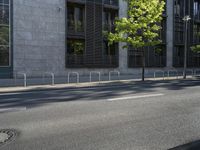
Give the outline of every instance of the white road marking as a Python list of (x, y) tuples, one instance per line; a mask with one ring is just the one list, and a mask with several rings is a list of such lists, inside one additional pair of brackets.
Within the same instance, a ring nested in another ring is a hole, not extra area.
[(116, 101), (123, 100), (136, 99), (142, 98), (155, 97), (162, 96), (165, 94), (159, 93), (157, 94), (153, 94), (139, 95), (135, 95), (127, 97), (116, 98), (108, 99), (106, 100), (109, 101)]
[(22, 93), (1, 93), (0, 96), (7, 96), (14, 95), (18, 95)]
[(11, 107), (9, 108), (4, 108), (0, 109), (0, 113), (9, 112), (23, 111), (27, 110), (27, 108), (25, 107)]

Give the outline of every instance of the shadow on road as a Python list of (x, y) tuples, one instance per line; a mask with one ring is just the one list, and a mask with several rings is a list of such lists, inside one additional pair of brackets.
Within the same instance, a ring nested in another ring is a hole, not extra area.
[(174, 80), (168, 81), (170, 80), (166, 81), (154, 81), (136, 82), (132, 82), (127, 84), (117, 83), (113, 84), (115, 85), (107, 85), (95, 88), (85, 88), (67, 89), (67, 88), (56, 90), (52, 90), (29, 92), (23, 92), (9, 95), (0, 95), (0, 109), (4, 108), (13, 107), (37, 107), (48, 104), (52, 103), (63, 102), (80, 100), (87, 101), (94, 101), (116, 97), (122, 97), (123, 95), (132, 94), (136, 94), (154, 92), (158, 92), (160, 87), (161, 88), (165, 90), (182, 90), (185, 88), (192, 86), (200, 86), (200, 81), (198, 80)]
[(196, 141), (186, 144), (179, 146), (168, 150), (200, 150), (200, 140)]

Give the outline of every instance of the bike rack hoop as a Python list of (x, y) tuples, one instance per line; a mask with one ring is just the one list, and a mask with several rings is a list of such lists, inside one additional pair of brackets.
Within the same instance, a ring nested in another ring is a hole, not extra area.
[(166, 71), (168, 72), (168, 79), (170, 76), (170, 71), (171, 73), (174, 72), (176, 73), (176, 77), (178, 80), (178, 71), (174, 69)]
[(52, 86), (55, 85), (55, 77), (54, 73), (50, 72), (45, 72), (43, 75), (43, 83), (44, 81), (45, 76), (50, 75), (52, 80), (51, 83)]
[[(191, 72), (191, 76), (194, 76), (194, 72), (195, 73), (193, 69), (186, 69), (186, 75), (187, 73), (187, 72)], [(183, 77), (184, 75), (184, 70), (183, 72)]]
[(77, 83), (81, 82), (80, 81), (80, 76), (78, 72), (69, 72), (68, 75), (68, 83), (70, 83), (70, 76), (74, 74), (75, 76), (76, 74)]
[(24, 79), (24, 87), (27, 87), (27, 74), (22, 72), (17, 72), (15, 75), (15, 82), (16, 84), (16, 80), (18, 75), (22, 75)]
[(195, 69), (194, 71), (194, 75), (198, 75), (198, 72), (200, 72), (200, 69)]
[(91, 71), (90, 74), (90, 82), (92, 82), (92, 74), (98, 74), (99, 80), (100, 83), (101, 79), (101, 73), (98, 71)]
[(119, 80), (120, 78), (120, 72), (118, 71), (110, 71), (109, 74), (109, 81), (111, 81), (111, 77), (112, 73), (115, 74), (113, 73), (117, 73)]
[(165, 78), (165, 72), (161, 70), (156, 70), (154, 73), (154, 81), (156, 77), (156, 73), (162, 73), (163, 75), (163, 81)]

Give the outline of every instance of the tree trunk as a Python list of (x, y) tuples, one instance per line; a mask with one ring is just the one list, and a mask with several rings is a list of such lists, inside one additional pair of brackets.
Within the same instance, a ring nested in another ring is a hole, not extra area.
[(146, 80), (145, 79), (145, 52), (143, 47), (142, 49), (142, 81)]

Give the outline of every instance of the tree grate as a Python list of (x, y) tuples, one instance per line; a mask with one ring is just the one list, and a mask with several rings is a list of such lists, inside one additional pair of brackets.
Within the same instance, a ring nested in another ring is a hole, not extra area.
[(0, 129), (0, 136), (3, 135), (6, 137), (0, 137), (1, 141), (0, 139), (0, 147), (14, 140), (14, 139), (17, 135), (17, 134), (16, 130), (12, 129)]

